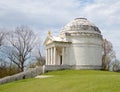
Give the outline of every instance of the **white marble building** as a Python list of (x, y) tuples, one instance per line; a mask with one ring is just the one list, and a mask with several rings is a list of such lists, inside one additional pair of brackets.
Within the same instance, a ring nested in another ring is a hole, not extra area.
[(52, 36), (50, 32), (49, 32), (47, 37), (44, 43), (44, 44), (46, 47), (46, 65), (58, 66), (58, 65), (62, 66), (63, 65), (69, 65), (75, 68), (76, 69), (101, 69), (102, 63), (102, 36), (100, 30), (92, 23), (85, 18), (76, 18), (65, 26), (61, 31), (59, 35), (60, 36)]

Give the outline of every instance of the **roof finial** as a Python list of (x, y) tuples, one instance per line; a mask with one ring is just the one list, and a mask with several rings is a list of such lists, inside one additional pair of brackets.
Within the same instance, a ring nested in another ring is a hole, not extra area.
[(48, 34), (48, 36), (51, 36), (51, 31), (49, 29)]

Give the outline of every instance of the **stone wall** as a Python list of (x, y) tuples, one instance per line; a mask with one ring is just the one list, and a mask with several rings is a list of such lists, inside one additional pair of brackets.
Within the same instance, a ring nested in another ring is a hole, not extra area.
[(45, 67), (40, 66), (42, 67), (39, 67), (31, 69), (28, 70), (14, 75), (5, 77), (1, 79), (0, 80), (0, 84), (2, 84), (15, 81), (28, 78), (33, 78), (38, 75), (44, 73), (44, 69), (43, 68)]

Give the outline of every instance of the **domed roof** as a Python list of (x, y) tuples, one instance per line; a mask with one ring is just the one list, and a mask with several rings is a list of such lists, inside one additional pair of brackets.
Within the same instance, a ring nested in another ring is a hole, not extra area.
[(65, 33), (70, 32), (68, 33), (75, 32), (83, 32), (81, 31), (86, 32), (92, 32), (101, 33), (99, 29), (97, 28), (99, 27), (97, 27), (92, 23), (85, 18), (77, 18), (75, 19), (69, 23), (63, 28), (61, 33)]

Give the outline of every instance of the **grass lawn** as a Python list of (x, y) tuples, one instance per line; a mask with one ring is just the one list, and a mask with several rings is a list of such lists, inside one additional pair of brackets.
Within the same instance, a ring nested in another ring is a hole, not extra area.
[(41, 78), (35, 79), (36, 78), (22, 80), (10, 83), (4, 84), (5, 85), (0, 85), (0, 92), (120, 92), (120, 73), (110, 72), (105, 71), (89, 70), (63, 70), (61, 71), (55, 71), (46, 73), (45, 75), (54, 75), (54, 77), (45, 78)]

